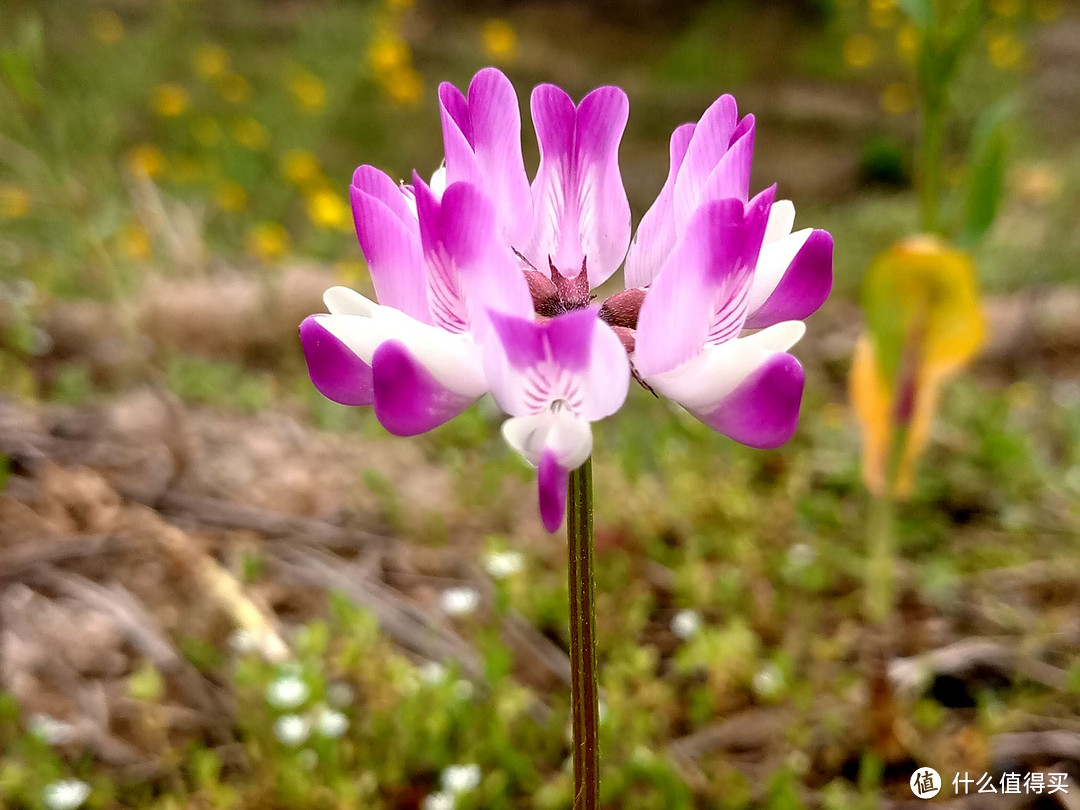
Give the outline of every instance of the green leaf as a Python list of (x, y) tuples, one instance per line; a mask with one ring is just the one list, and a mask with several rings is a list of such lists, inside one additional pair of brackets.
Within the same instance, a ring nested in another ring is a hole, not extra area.
[(982, 117), (977, 127), (970, 152), (965, 193), (964, 217), (960, 233), (960, 242), (969, 247), (978, 242), (988, 231), (998, 212), (1003, 192), (1005, 171), (1010, 139), (1009, 124), (1011, 120), (1009, 106), (1002, 104), (988, 110)]
[(935, 15), (932, 0), (898, 0), (897, 5), (904, 14), (919, 28), (924, 30), (930, 27), (934, 21)]

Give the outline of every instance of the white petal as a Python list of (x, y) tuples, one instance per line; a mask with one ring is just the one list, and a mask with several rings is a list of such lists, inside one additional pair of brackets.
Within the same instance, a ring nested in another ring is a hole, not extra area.
[[(748, 302), (749, 312), (754, 312), (767, 300), (779, 284), (791, 263), (813, 233), (813, 229), (807, 228), (781, 237), (762, 246), (751, 284)], [(773, 222), (770, 214), (769, 226)]]
[(503, 423), (502, 433), (509, 445), (516, 450), (533, 466), (538, 466), (544, 451), (552, 452), (560, 466), (567, 470), (576, 469), (590, 456), (592, 448), (592, 438), (590, 422), (573, 415), (568, 409), (561, 408), (527, 416), (512, 418)]
[(797, 342), (806, 330), (802, 321), (787, 321), (773, 325), (750, 336), (707, 347), (699, 354), (674, 370), (647, 378), (647, 382), (658, 391), (691, 411), (708, 409), (723, 399), (760, 365), (775, 353), (785, 351)]
[(431, 191), (437, 199), (441, 199), (447, 186), (447, 169), (446, 171), (445, 160), (436, 171), (432, 174), (429, 186)]
[(327, 289), (323, 297), (324, 303), (331, 314), (338, 315), (350, 315), (371, 316), (379, 305), (352, 289), (342, 286), (337, 286)]
[(549, 411), (542, 413), (510, 418), (503, 423), (501, 430), (504, 438), (511, 447), (519, 453), (533, 466), (537, 466), (544, 447), (544, 441), (551, 415)]
[(553, 453), (560, 466), (566, 470), (573, 470), (582, 465), (591, 453), (593, 443), (590, 424), (587, 420), (575, 416), (568, 409), (559, 409), (552, 412), (553, 416), (545, 442), (545, 447)]
[(771, 206), (764, 236), (764, 244), (768, 244), (791, 233), (794, 224), (795, 210), (793, 203), (788, 200), (778, 200)]

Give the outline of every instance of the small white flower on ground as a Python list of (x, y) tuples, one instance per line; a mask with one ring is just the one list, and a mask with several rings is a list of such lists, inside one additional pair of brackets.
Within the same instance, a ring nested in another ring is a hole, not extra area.
[(35, 714), (30, 719), (30, 732), (48, 745), (64, 745), (74, 740), (76, 736), (76, 730), (75, 726), (65, 721), (46, 714)]
[(433, 685), (441, 683), (446, 680), (447, 672), (446, 667), (441, 663), (434, 661), (428, 661), (423, 664), (419, 670), (420, 679), (426, 684)]
[(302, 705), (310, 695), (310, 689), (302, 679), (297, 676), (289, 675), (277, 679), (268, 686), (266, 694), (267, 701), (275, 708), (284, 710), (294, 709)]
[(90, 787), (84, 782), (73, 778), (56, 781), (50, 784), (44, 789), (42, 797), (43, 803), (48, 810), (73, 810), (83, 805), (90, 793)]
[(437, 792), (428, 795), (424, 800), (423, 805), (423, 810), (453, 810), (456, 802), (453, 795), (443, 792)]
[(343, 737), (349, 726), (349, 721), (346, 715), (338, 711), (327, 709), (323, 709), (318, 716), (318, 733), (322, 736), (328, 738), (337, 739)]
[(441, 776), (441, 785), (444, 792), (452, 794), (456, 794), (474, 790), (479, 785), (481, 778), (481, 770), (477, 764), (466, 764), (449, 766), (444, 769)]
[(520, 572), (524, 566), (524, 560), (522, 554), (516, 551), (489, 552), (484, 559), (484, 566), (489, 575), (496, 579), (506, 578)]
[(702, 622), (700, 615), (695, 610), (686, 609), (678, 611), (671, 620), (670, 627), (673, 634), (679, 638), (684, 640), (688, 639), (697, 634), (700, 629)]
[(783, 686), (784, 679), (783, 674), (776, 664), (770, 662), (761, 668), (753, 677), (752, 685), (755, 692), (762, 697), (770, 697), (776, 695)]
[(337, 682), (329, 686), (327, 693), (327, 700), (330, 705), (339, 708), (347, 706), (353, 702), (355, 695), (353, 688), (349, 684), (342, 682)]
[(472, 587), (454, 587), (443, 591), (440, 598), (440, 604), (443, 611), (449, 616), (463, 616), (473, 613), (479, 604), (479, 593)]
[(307, 740), (310, 732), (309, 724), (303, 717), (296, 715), (284, 715), (276, 720), (274, 724), (274, 733), (281, 743), (294, 747), (299, 746)]

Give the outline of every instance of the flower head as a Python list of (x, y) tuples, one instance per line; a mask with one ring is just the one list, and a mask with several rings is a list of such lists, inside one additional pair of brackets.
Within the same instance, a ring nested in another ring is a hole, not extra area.
[(293, 714), (279, 717), (275, 722), (273, 727), (275, 735), (282, 744), (292, 747), (297, 747), (303, 744), (308, 738), (310, 734), (310, 725), (306, 718)]
[[(614, 86), (595, 89), (577, 103), (553, 84), (536, 87), (530, 104), (541, 160), (531, 184), (523, 166), (517, 93), (504, 75), (491, 67), (476, 74), (465, 94), (448, 83), (438, 88), (446, 161), (428, 184), (417, 175), (401, 186), (370, 165), (357, 168), (350, 192), (358, 238), (371, 272), (377, 303), (344, 288), (332, 288), (324, 298), (330, 314), (308, 317), (299, 330), (313, 383), (325, 396), (347, 405), (374, 405), (377, 418), (392, 434), (411, 435), (429, 430), (459, 414), (486, 392), (509, 417), (502, 430), (509, 444), (538, 469), (540, 511), (546, 528), (554, 532), (565, 514), (568, 473), (586, 461), (592, 449), (591, 424), (621, 408), (632, 376), (654, 392), (667, 395), (711, 427), (751, 447), (774, 447), (789, 439), (795, 429), (803, 385), (802, 367), (787, 351), (803, 334), (802, 320), (822, 305), (832, 285), (832, 239), (824, 230), (792, 230), (795, 209), (772, 189), (750, 196), (750, 174), (755, 128), (753, 116), (740, 117), (730, 95), (718, 99), (697, 122), (676, 128), (671, 140), (671, 172), (631, 243), (630, 211), (617, 160), (630, 105), (624, 92)], [(597, 306), (593, 290), (615, 273), (625, 258), (626, 289)]]
[(274, 708), (287, 710), (299, 707), (306, 701), (310, 694), (310, 690), (307, 684), (298, 676), (288, 675), (279, 678), (270, 684), (266, 692), (266, 699)]
[(441, 776), (441, 785), (444, 792), (452, 794), (467, 792), (473, 790), (479, 785), (482, 775), (479, 766), (473, 763), (459, 765), (451, 765), (444, 769)]

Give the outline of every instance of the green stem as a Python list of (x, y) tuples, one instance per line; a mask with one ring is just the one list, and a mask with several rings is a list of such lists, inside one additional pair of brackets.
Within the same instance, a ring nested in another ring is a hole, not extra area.
[(887, 623), (893, 602), (894, 560), (895, 556), (892, 521), (892, 504), (890, 495), (886, 493), (872, 499), (868, 524), (869, 553), (867, 565), (866, 602), (866, 617), (871, 624), (880, 627)]
[(884, 492), (872, 500), (868, 522), (868, 535), (869, 549), (865, 582), (866, 617), (871, 624), (882, 628), (888, 622), (893, 606), (895, 584), (895, 556), (893, 500), (904, 451), (907, 444), (909, 429), (905, 423), (894, 427), (887, 461)]
[(922, 230), (927, 233), (934, 233), (938, 231), (942, 179), (944, 136), (944, 122), (943, 105), (933, 99), (924, 99), (922, 128), (919, 159), (920, 167), (919, 187), (920, 219)]
[(575, 789), (574, 810), (594, 810), (599, 807), (599, 746), (598, 733), (599, 719), (595, 629), (593, 516), (591, 458), (570, 474), (567, 517), (569, 604), (570, 612), (570, 641), (573, 769)]

